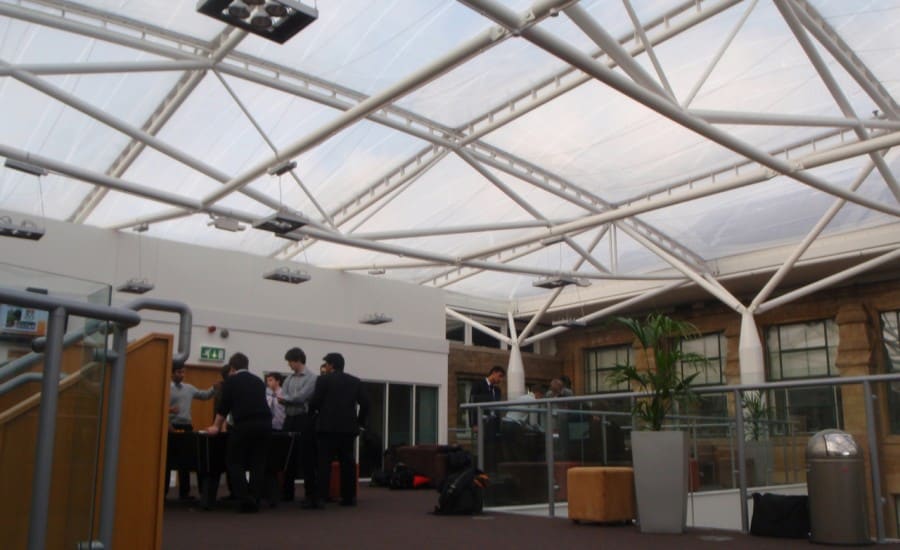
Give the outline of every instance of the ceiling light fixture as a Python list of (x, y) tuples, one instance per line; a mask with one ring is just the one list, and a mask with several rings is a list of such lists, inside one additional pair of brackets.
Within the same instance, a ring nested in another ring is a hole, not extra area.
[(293, 36), (318, 18), (318, 10), (297, 0), (226, 0), (200, 0), (197, 6), (197, 11), (278, 43), (284, 43)]
[(385, 274), (386, 270), (383, 268), (374, 267), (368, 270), (368, 274), (373, 275), (381, 275)]
[(558, 275), (560, 276), (548, 277), (542, 277), (536, 280), (531, 284), (535, 287), (550, 289), (554, 289), (566, 286), (573, 285), (581, 286), (582, 287), (590, 285), (590, 282), (584, 279), (568, 276)]
[(13, 159), (7, 158), (4, 163), (5, 167), (19, 171), (36, 176), (46, 176), (50, 173), (46, 169), (40, 166), (30, 163)]
[(298, 213), (294, 213), (285, 211), (280, 211), (257, 221), (252, 225), (256, 229), (269, 231), (277, 235), (282, 236), (308, 224), (310, 221)]
[(583, 327), (587, 326), (587, 322), (583, 320), (579, 319), (571, 318), (563, 318), (565, 319), (554, 320), (552, 323), (553, 326), (563, 326), (573, 328), (579, 327)]
[(266, 2), (264, 9), (270, 16), (275, 17), (283, 17), (287, 15), (288, 11), (286, 7), (278, 2), (269, 0), (271, 1)]
[(370, 313), (372, 314), (367, 314), (362, 317), (359, 322), (362, 324), (376, 325), (393, 322), (393, 320), (391, 317), (383, 313)]
[(119, 292), (137, 294), (143, 294), (153, 289), (154, 285), (147, 279), (137, 278), (132, 278), (122, 285), (116, 288)]
[(240, 0), (236, 0), (228, 7), (227, 12), (230, 16), (241, 19), (247, 19), (250, 15), (250, 10), (247, 4)]
[(222, 216), (217, 217), (213, 216), (211, 220), (207, 224), (208, 226), (212, 226), (218, 229), (233, 232), (243, 231), (245, 228), (239, 221), (233, 218)]
[(41, 239), (45, 233), (45, 229), (39, 226), (31, 220), (24, 219), (17, 225), (10, 216), (0, 216), (0, 236), (4, 236), (36, 241)]
[(296, 161), (291, 160), (288, 160), (272, 166), (268, 168), (267, 173), (274, 176), (280, 176), (294, 169), (297, 165)]
[(296, 271), (286, 267), (280, 267), (263, 275), (264, 279), (293, 284), (299, 284), (310, 280), (311, 276), (307, 272), (297, 269)]

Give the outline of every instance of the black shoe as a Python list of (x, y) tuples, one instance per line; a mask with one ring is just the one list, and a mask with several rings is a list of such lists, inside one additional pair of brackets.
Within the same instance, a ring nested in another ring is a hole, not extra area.
[(238, 509), (239, 513), (257, 513), (259, 510), (259, 506), (254, 499), (246, 499), (241, 502)]
[(303, 500), (300, 505), (302, 509), (324, 509), (324, 505), (321, 501), (317, 500)]

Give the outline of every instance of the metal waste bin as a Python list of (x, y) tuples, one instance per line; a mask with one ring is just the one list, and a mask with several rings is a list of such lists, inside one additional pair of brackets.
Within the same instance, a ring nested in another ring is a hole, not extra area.
[(863, 457), (859, 447), (850, 434), (839, 430), (830, 429), (817, 432), (809, 439), (806, 453), (811, 539), (815, 543), (832, 544), (862, 545), (872, 543), (868, 533), (868, 519)]

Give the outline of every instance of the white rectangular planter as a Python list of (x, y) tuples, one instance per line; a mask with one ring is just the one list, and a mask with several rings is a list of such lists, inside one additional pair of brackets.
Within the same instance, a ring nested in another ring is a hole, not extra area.
[(642, 533), (684, 533), (686, 521), (688, 481), (688, 436), (686, 432), (674, 431), (634, 431), (631, 437), (631, 442), (639, 525)]

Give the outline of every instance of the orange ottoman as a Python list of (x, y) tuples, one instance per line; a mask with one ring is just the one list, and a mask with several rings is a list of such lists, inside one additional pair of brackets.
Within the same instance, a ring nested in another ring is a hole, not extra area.
[(629, 467), (575, 467), (567, 470), (568, 498), (568, 517), (577, 522), (582, 520), (601, 522), (626, 522), (635, 519), (636, 515), (633, 476), (633, 469)]

